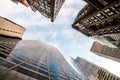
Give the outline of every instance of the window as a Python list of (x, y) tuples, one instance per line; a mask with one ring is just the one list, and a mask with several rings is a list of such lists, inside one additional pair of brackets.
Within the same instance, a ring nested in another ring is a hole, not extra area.
[(110, 16), (114, 14), (115, 13), (111, 12), (107, 14)]
[(14, 63), (19, 64), (20, 62), (20, 61), (14, 58), (11, 59)]
[(93, 25), (89, 27), (91, 29), (95, 31), (98, 29), (97, 26)]
[(105, 36), (106, 39), (110, 41), (117, 41), (115, 40), (109, 36)]
[(26, 67), (35, 71), (37, 70), (37, 68), (25, 63), (24, 64), (20, 64), (25, 67)]
[(4, 31), (5, 31), (5, 29), (1, 29)]
[(103, 15), (102, 15), (98, 18), (103, 19), (106, 17)]
[(48, 72), (41, 69), (38, 69), (38, 72), (43, 74), (47, 76), (49, 76)]
[(38, 78), (36, 79), (43, 80), (50, 80), (46, 77), (45, 77), (38, 75)]
[(40, 66), (41, 69), (48, 70), (47, 66), (46, 66), (42, 64)]
[(8, 68), (13, 67), (15, 65), (7, 61), (0, 61), (0, 65), (4, 66)]
[(110, 11), (110, 9), (107, 9), (103, 12), (107, 12), (106, 13)]
[(100, 15), (102, 14), (97, 14), (98, 17), (102, 16)]

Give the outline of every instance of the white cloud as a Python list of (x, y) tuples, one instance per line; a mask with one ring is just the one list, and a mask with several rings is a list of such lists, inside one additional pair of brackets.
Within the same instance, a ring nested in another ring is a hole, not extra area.
[[(105, 60), (107, 59), (103, 59), (102, 62), (101, 61), (101, 59), (95, 56), (92, 55), (94, 54), (90, 54), (88, 50), (89, 50), (90, 46), (92, 41), (89, 39), (85, 37), (78, 32), (72, 29), (71, 30), (71, 25), (73, 22), (75, 17), (79, 11), (85, 4), (82, 0), (65, 0), (65, 2), (56, 19), (54, 23), (51, 23), (49, 19), (45, 17), (38, 12), (35, 12), (35, 13), (29, 8), (28, 8), (21, 4), (18, 4), (18, 5), (14, 3), (9, 0), (1, 0), (0, 3), (0, 11), (1, 9), (0, 15), (14, 21), (19, 24), (27, 28), (27, 30), (28, 30), (29, 27), (31, 30), (32, 31), (26, 31), (23, 37), (23, 39), (32, 40), (34, 39), (48, 41), (49, 43), (50, 44), (58, 48), (63, 54), (66, 58), (68, 60), (69, 60), (68, 57), (70, 56), (74, 57), (79, 56), (81, 56), (85, 58), (90, 58), (88, 59), (94, 62), (99, 62), (96, 64), (98, 64), (108, 69), (115, 74), (120, 76), (118, 71), (120, 67), (119, 65), (120, 65), (119, 63), (108, 61)], [(38, 30), (33, 31), (32, 29), (34, 29), (37, 27), (41, 28)], [(54, 41), (49, 41), (52, 39)], [(67, 25), (67, 29), (66, 27)], [(59, 38), (59, 42), (58, 40)], [(101, 63), (99, 63), (100, 61)]]
[(10, 0), (4, 0), (0, 1), (0, 10), (1, 10), (0, 14), (6, 16), (13, 15), (11, 14), (18, 13), (25, 10), (26, 8), (22, 5), (20, 3), (20, 6), (16, 6), (18, 5), (14, 3)]
[(75, 18), (75, 17), (80, 10), (85, 4), (85, 2), (84, 4), (82, 0), (78, 0), (74, 1), (75, 0), (68, 0), (70, 1), (65, 1), (65, 2), (57, 17), (56, 19), (56, 23), (59, 24), (72, 24), (71, 20), (72, 22), (74, 19), (72, 20), (69, 19), (74, 18)]
[(52, 31), (51, 34), (51, 38), (53, 39), (57, 37), (58, 36), (60, 35), (58, 34), (57, 30), (54, 31)]
[(71, 5), (73, 4), (76, 5), (82, 5), (87, 4), (82, 0), (77, 0), (73, 1), (75, 0), (70, 0), (68, 1), (66, 0), (66, 4), (67, 3)]
[(25, 32), (24, 36), (23, 34), (23, 39), (26, 40), (38, 40), (42, 39), (40, 40), (44, 39), (43, 35), (40, 33), (38, 32), (34, 33), (36, 32), (31, 33), (33, 32)]
[(55, 47), (56, 48), (60, 51), (61, 51), (60, 45), (58, 43), (54, 42), (51, 43), (52, 42), (48, 42), (48, 44), (51, 44), (50, 45)]
[(74, 36), (73, 32), (69, 29), (66, 29), (66, 28), (62, 30), (62, 35), (64, 35), (64, 38), (69, 39), (75, 38), (74, 37)]
[(48, 25), (52, 24), (50, 23), (50, 19), (47, 18), (42, 15), (40, 14), (42, 13), (37, 12), (33, 12), (30, 8), (29, 6), (29, 8), (21, 4), (18, 4), (18, 5), (9, 0), (2, 0), (4, 1), (0, 1), (0, 11), (1, 9), (0, 15), (9, 19), (17, 23), (18, 24), (19, 24), (27, 28), (27, 27), (34, 26), (44, 27), (42, 26), (47, 27), (48, 27)]

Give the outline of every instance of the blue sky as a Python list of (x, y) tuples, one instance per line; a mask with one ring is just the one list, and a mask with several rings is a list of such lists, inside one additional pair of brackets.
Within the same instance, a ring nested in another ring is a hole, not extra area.
[(85, 36), (79, 32), (73, 29), (71, 26), (78, 12), (84, 7), (86, 3), (81, 0), (66, 0), (57, 17), (55, 21), (56, 22), (51, 22), (50, 19), (47, 18), (43, 16), (38, 12), (34, 12), (29, 8), (21, 4), (18, 4), (18, 5), (14, 3), (9, 0), (1, 0), (0, 3), (0, 7), (1, 13), (0, 11), (0, 16), (7, 18), (25, 27), (26, 29), (26, 31), (23, 37), (24, 40), (41, 40), (50, 44), (58, 48), (60, 51), (64, 56), (69, 63), (70, 61), (70, 57), (76, 58), (78, 56), (86, 59), (100, 66), (105, 68), (111, 72), (119, 76), (120, 76), (120, 70), (118, 73), (118, 71), (120, 68), (120, 63), (110, 60), (100, 57), (94, 54), (89, 51), (92, 45), (93, 41), (94, 40)]

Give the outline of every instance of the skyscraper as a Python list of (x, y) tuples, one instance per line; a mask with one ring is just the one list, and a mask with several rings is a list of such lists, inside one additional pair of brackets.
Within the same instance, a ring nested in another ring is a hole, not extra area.
[(74, 58), (74, 64), (76, 64), (77, 68), (79, 68), (81, 72), (82, 72), (86, 79), (87, 80), (120, 80), (120, 78), (116, 76), (108, 71), (96, 65), (95, 64), (88, 61), (79, 57), (78, 56), (75, 60)]
[[(15, 80), (16, 78), (20, 77), (20, 79), (17, 80), (21, 80), (23, 79), (28, 80), (32, 80), (36, 79), (41, 80), (82, 80), (79, 75), (79, 74), (75, 72), (75, 71), (67, 62), (60, 52), (56, 48), (49, 45), (41, 41), (23, 40), (24, 41), (20, 41), (17, 45), (7, 57), (6, 59), (1, 57), (0, 58), (1, 62), (0, 60), (1, 70), (0, 75), (0, 79), (4, 80), (5, 79)], [(23, 75), (24, 76), (19, 77), (21, 76), (19, 75)], [(13, 74), (17, 73), (16, 74), (16, 75)], [(6, 75), (7, 74), (9, 75)]]
[(33, 11), (38, 11), (39, 12), (46, 17), (50, 18), (52, 22), (53, 22), (58, 14), (58, 13), (62, 6), (65, 0), (12, 0), (13, 2), (18, 3), (19, 2), (25, 5), (26, 6), (30, 6)]
[(119, 25), (120, 21), (120, 0), (84, 0), (88, 3), (87, 4), (78, 14), (73, 24), (72, 25), (73, 29), (74, 27), (75, 29), (89, 37), (91, 37), (98, 40), (111, 47), (116, 47), (120, 48), (120, 23)]
[(112, 48), (105, 45), (101, 44), (97, 42), (94, 42), (90, 50), (92, 52), (98, 55), (112, 60), (119, 61), (120, 63), (120, 49), (116, 48)]

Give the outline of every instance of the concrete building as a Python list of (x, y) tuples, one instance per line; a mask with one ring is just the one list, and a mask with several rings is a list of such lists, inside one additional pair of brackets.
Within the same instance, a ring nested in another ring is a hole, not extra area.
[(56, 48), (49, 45), (41, 41), (23, 40), (24, 41), (20, 41), (17, 45), (7, 57), (6, 59), (1, 57), (0, 58), (0, 70), (1, 68), (0, 75), (0, 80), (8, 80), (6, 79), (13, 80), (46, 80), (82, 80), (78, 73), (71, 67), (62, 55)]
[[(116, 47), (120, 48), (120, 0), (85, 0), (87, 3), (85, 7), (79, 12), (73, 24), (72, 23), (72, 27), (85, 35), (89, 37), (91, 37), (100, 41), (111, 47)], [(104, 42), (105, 41), (107, 42)]]
[(12, 53), (12, 51), (20, 40), (22, 39), (23, 34), (25, 30), (25, 28), (7, 19), (2, 17), (0, 17), (0, 57), (4, 58), (8, 58), (6, 57), (8, 56), (11, 51)]
[(97, 79), (95, 80), (120, 80), (120, 77), (118, 77), (108, 71), (103, 68), (100, 68), (98, 72), (97, 73)]
[(95, 41), (92, 46), (90, 50), (92, 52), (100, 56), (113, 60), (120, 62), (120, 49), (116, 48), (112, 48), (105, 45), (99, 43)]
[(21, 39), (11, 38), (12, 37), (7, 37), (3, 36), (5, 37), (1, 36), (3, 37), (0, 36), (0, 57), (4, 58), (8, 58), (6, 57), (10, 54), (8, 53), (11, 53), (13, 49), (14, 49), (17, 44)]
[(7, 19), (2, 17), (0, 17), (0, 36), (5, 36), (18, 38), (22, 38), (23, 35), (25, 31), (25, 28)]
[(51, 19), (52, 23), (53, 22), (58, 14), (58, 13), (62, 6), (65, 0), (10, 0), (16, 3), (20, 2), (21, 3), (25, 5), (26, 6), (30, 6), (33, 11), (38, 11), (39, 12), (46, 17)]
[(78, 56), (75, 60), (74, 58), (74, 66), (78, 66), (77, 67), (83, 74), (86, 79), (87, 80), (120, 80), (120, 78), (116, 76), (108, 71), (98, 66), (93, 63), (79, 57)]

